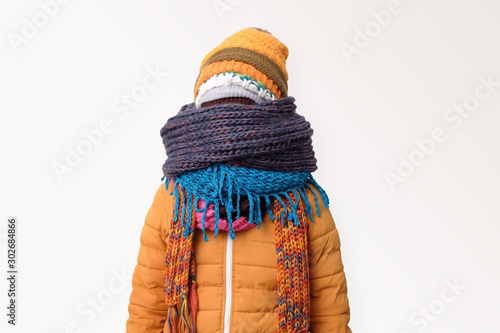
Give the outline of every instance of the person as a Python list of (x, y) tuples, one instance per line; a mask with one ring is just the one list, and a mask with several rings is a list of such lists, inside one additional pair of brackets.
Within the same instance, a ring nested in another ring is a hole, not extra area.
[(350, 311), (345, 273), (341, 257), (339, 233), (330, 211), (328, 195), (312, 176), (317, 167), (312, 144), (312, 127), (297, 111), (294, 98), (288, 95), (287, 46), (267, 30), (250, 26), (232, 34), (204, 57), (194, 89), (194, 101), (181, 107), (180, 111), (168, 120), (160, 131), (168, 158), (162, 167), (164, 183), (158, 188), (142, 229), (137, 264), (133, 273), (126, 333), (166, 332), (199, 333), (287, 332), (349, 333)]

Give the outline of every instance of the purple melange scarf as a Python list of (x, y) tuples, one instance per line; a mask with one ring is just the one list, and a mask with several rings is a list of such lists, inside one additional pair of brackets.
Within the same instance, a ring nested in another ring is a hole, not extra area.
[(295, 99), (291, 96), (283, 98), (250, 105), (234, 103), (221, 104), (207, 107), (195, 108), (194, 102), (183, 106), (176, 116), (170, 117), (160, 132), (168, 158), (162, 167), (165, 177), (170, 178), (175, 177), (187, 171), (203, 169), (214, 163), (233, 161), (238, 165), (262, 170), (292, 172), (314, 172), (317, 168), (311, 138), (313, 131), (308, 121), (296, 112)]

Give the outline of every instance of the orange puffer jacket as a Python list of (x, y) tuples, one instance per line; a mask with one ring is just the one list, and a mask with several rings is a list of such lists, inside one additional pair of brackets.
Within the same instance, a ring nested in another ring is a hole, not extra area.
[[(227, 232), (222, 231), (213, 239), (213, 231), (206, 230), (209, 241), (205, 242), (201, 232), (195, 232), (194, 238), (198, 303), (198, 312), (196, 318), (196, 333), (271, 333), (277, 331), (278, 305), (276, 258), (273, 223), (267, 213), (263, 218), (261, 229), (254, 228), (238, 231), (233, 241)], [(147, 214), (140, 238), (140, 246), (137, 263), (132, 278), (133, 289), (128, 306), (129, 316), (126, 325), (126, 333), (159, 333), (168, 331), (165, 327), (167, 315), (167, 307), (163, 288), (165, 263), (166, 240), (173, 211), (174, 196), (168, 194), (173, 188), (173, 182), (169, 182), (168, 192), (163, 183), (157, 191), (152, 204)], [(350, 313), (344, 268), (341, 258), (339, 234), (330, 211), (324, 205), (319, 199), (320, 217), (317, 217), (315, 204), (311, 205), (314, 220), (310, 221), (307, 215), (310, 288), (310, 333), (352, 333), (349, 327)], [(314, 195), (307, 189), (308, 201), (314, 203)], [(310, 186), (319, 198), (319, 193), (315, 186)]]

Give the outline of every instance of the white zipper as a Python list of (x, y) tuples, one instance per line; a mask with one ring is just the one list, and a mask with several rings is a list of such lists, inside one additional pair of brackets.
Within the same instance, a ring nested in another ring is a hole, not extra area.
[(226, 288), (225, 299), (225, 307), (223, 331), (225, 333), (229, 333), (230, 318), (231, 310), (231, 292), (232, 270), (232, 244), (233, 240), (228, 232), (227, 234), (226, 251), (226, 261), (225, 284)]

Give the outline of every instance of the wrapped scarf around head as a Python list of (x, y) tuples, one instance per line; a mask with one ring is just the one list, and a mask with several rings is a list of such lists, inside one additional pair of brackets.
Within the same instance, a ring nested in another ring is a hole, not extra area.
[[(168, 326), (171, 332), (194, 333), (197, 304), (193, 236), (195, 229), (195, 213), (202, 213), (202, 231), (206, 242), (204, 218), (208, 206), (212, 203), (215, 210), (215, 237), (219, 230), (220, 206), (225, 209), (230, 238), (236, 238), (232, 222), (240, 217), (240, 200), (244, 195), (249, 203), (249, 222), (260, 228), (263, 219), (262, 212), (267, 212), (275, 223), (275, 244), (277, 263), (278, 309), (279, 307), (277, 332), (307, 332), (309, 325), (309, 283), (306, 214), (313, 220), (311, 205), (308, 201), (306, 190), (313, 192), (318, 217), (320, 211), (317, 197), (309, 184), (317, 188), (326, 207), (329, 207), (328, 197), (310, 174), (317, 168), (312, 145), (310, 124), (296, 110), (293, 96), (250, 105), (231, 103), (201, 108), (195, 108), (193, 103), (183, 106), (177, 115), (169, 119), (161, 131), (168, 158), (163, 166), (163, 171), (167, 189), (170, 181), (175, 182), (170, 194), (175, 196), (174, 212), (169, 231), (165, 262), (165, 301), (169, 305)], [(201, 198), (205, 204), (200, 208), (197, 204)], [(230, 161), (237, 161), (238, 166), (226, 164)]]
[(249, 105), (231, 103), (201, 108), (195, 108), (193, 103), (183, 106), (177, 115), (169, 119), (161, 130), (161, 134), (168, 158), (162, 167), (165, 177), (174, 177), (186, 171), (202, 169), (216, 162), (234, 161), (243, 166), (266, 170), (272, 170), (292, 172), (314, 172), (317, 168), (311, 138), (313, 131), (303, 116), (296, 113), (295, 98), (291, 96), (271, 101)]

